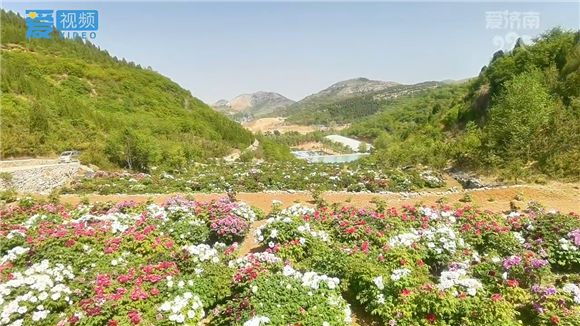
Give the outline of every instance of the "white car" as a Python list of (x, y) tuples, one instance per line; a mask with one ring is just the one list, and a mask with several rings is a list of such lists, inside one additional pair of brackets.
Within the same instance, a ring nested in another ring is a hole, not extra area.
[(78, 157), (79, 159), (80, 153), (77, 151), (66, 151), (62, 153), (59, 160), (59, 163), (65, 163), (78, 162)]

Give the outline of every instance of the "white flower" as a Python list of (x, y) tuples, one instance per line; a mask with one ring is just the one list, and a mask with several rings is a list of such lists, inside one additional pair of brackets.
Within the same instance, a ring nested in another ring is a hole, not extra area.
[(170, 311), (171, 309), (171, 304), (170, 302), (166, 302), (161, 305), (160, 310), (164, 311), (165, 312)]
[(383, 290), (384, 288), (383, 277), (381, 276), (379, 276), (374, 279), (374, 282), (379, 289), (379, 290)]
[(379, 304), (383, 304), (385, 303), (385, 299), (383, 294), (382, 293), (377, 296), (377, 301)]
[(270, 322), (270, 319), (267, 317), (261, 316), (257, 316), (247, 321), (242, 325), (245, 326), (259, 326), (263, 323), (265, 324)]
[(396, 281), (400, 280), (403, 277), (405, 277), (411, 273), (411, 270), (404, 268), (402, 269), (398, 269), (394, 270), (391, 276), (391, 280)]

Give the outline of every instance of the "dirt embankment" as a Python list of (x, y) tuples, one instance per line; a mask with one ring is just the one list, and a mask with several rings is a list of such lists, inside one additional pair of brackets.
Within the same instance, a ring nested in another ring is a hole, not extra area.
[[(564, 212), (580, 212), (580, 195), (579, 184), (554, 184), (547, 186), (538, 186), (534, 185), (509, 188), (502, 188), (468, 191), (472, 200), (464, 205), (476, 205), (494, 211), (504, 211), (510, 209), (510, 202), (518, 195), (523, 195), (523, 201), (518, 202), (522, 209), (526, 209), (528, 201), (535, 201), (540, 203), (548, 209)], [(362, 194), (339, 192), (341, 193), (327, 193), (322, 196), (328, 203), (340, 203), (360, 207), (372, 207), (371, 200), (375, 198), (379, 198), (387, 202), (389, 206), (400, 207), (406, 204), (413, 204), (420, 202), (431, 205), (437, 202), (442, 196), (436, 193), (427, 193), (417, 198), (403, 198), (398, 194)], [(313, 206), (310, 202), (312, 198), (309, 194), (303, 193), (238, 193), (237, 199), (269, 212), (273, 200), (281, 200), (285, 208), (297, 202)], [(88, 200), (101, 202), (110, 201), (117, 202), (126, 200), (145, 201), (151, 197), (155, 203), (160, 204), (175, 195), (165, 194), (161, 195), (110, 195), (106, 196), (100, 195), (90, 195)], [(205, 201), (225, 196), (227, 194), (193, 194), (196, 200)], [(465, 193), (454, 193), (445, 196), (450, 204), (458, 202), (464, 197)], [(63, 203), (76, 204), (80, 202), (80, 196), (66, 195), (61, 197)]]
[[(313, 132), (320, 129), (316, 126), (306, 126), (289, 124), (285, 122), (283, 118), (263, 118), (253, 121), (249, 122), (243, 125), (247, 129), (253, 132), (257, 132), (260, 131), (264, 133), (269, 131), (273, 133), (276, 129), (281, 133), (286, 133), (294, 131), (301, 134), (305, 134)], [(348, 125), (344, 125), (333, 128), (338, 131), (344, 129), (348, 127)]]

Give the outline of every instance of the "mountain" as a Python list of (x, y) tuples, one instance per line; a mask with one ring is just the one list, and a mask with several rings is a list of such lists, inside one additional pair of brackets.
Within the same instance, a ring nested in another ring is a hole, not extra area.
[(470, 81), (475, 79), (477, 77), (469, 77), (471, 78), (466, 78), (458, 80), (455, 80), (449, 79), (441, 81), (441, 82), (446, 84), (455, 85), (464, 84)]
[(243, 94), (238, 96), (230, 101), (225, 100), (221, 100), (212, 105), (213, 108), (227, 114), (237, 114), (241, 113), (250, 116), (258, 117), (275, 112), (278, 109), (291, 105), (296, 102), (290, 99), (289, 99), (278, 93), (272, 92), (259, 91), (251, 94)]
[(384, 90), (401, 84), (394, 82), (371, 80), (367, 78), (359, 77), (338, 82), (314, 94), (310, 95), (288, 107), (280, 113), (285, 116), (287, 116), (294, 112), (300, 111), (317, 105), (330, 103), (347, 98)]
[(297, 104), (302, 104), (321, 100), (343, 98), (380, 91), (401, 84), (394, 82), (371, 80), (367, 78), (360, 77), (338, 82), (319, 92), (311, 95), (299, 101)]
[(228, 103), (228, 101), (224, 99), (222, 99), (216, 102), (216, 103), (212, 105), (212, 107), (215, 106), (226, 106)]
[(129, 168), (146, 171), (153, 166), (180, 168), (192, 161), (204, 162), (216, 157), (223, 157), (236, 149), (244, 149), (252, 143), (254, 136), (239, 124), (217, 112), (174, 82), (149, 68), (115, 57), (91, 43), (80, 40), (64, 40), (54, 31), (51, 39), (26, 39), (27, 28), (24, 19), (16, 13), (1, 10), (1, 81), (2, 127), (0, 131), (2, 140), (1, 153), (3, 158), (21, 156), (51, 156), (66, 150), (81, 150), (81, 162), (95, 164), (102, 168)]
[[(370, 81), (371, 83), (365, 82), (364, 79), (359, 78), (337, 83), (320, 92), (302, 100), (284, 110), (283, 114), (287, 117), (286, 122), (305, 125), (316, 124), (327, 125), (331, 123), (348, 124), (375, 114), (382, 110), (394, 99), (414, 96), (418, 93), (447, 85), (445, 82), (429, 81), (416, 84), (406, 85), (394, 83)], [(333, 94), (332, 90), (340, 90)]]

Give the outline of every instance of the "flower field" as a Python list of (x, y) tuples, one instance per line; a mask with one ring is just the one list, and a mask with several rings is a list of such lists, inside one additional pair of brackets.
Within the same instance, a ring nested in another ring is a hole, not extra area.
[(349, 166), (336, 164), (311, 164), (300, 162), (286, 162), (259, 165), (239, 163), (231, 164), (215, 164), (204, 166), (192, 166), (186, 171), (172, 173), (160, 172), (151, 174), (110, 173), (99, 170), (94, 176), (76, 182), (69, 187), (63, 189), (62, 193), (88, 194), (97, 193), (102, 195), (119, 193), (128, 194), (163, 193), (179, 193), (190, 192), (221, 193), (233, 189), (239, 192), (255, 192), (285, 190), (310, 190), (314, 188), (321, 188), (325, 190), (360, 192), (405, 191), (427, 188), (445, 187), (445, 182), (441, 175), (431, 171), (417, 171), (383, 170), (371, 164), (353, 164)]
[[(241, 202), (230, 202), (225, 199), (202, 203), (175, 196), (161, 205), (145, 202), (99, 203), (70, 207), (22, 202), (16, 206), (4, 207), (1, 213), (0, 325), (93, 325), (97, 326), (162, 325), (354, 325), (350, 305), (355, 304), (381, 320), (384, 325), (530, 325), (580, 325), (580, 217), (573, 213), (564, 214), (537, 210), (524, 213), (500, 214), (468, 207), (463, 208), (412, 206), (384, 209), (307, 207), (296, 205), (282, 210), (280, 202), (274, 202), (268, 217)], [(253, 237), (262, 247), (242, 256), (238, 244), (246, 237)], [(266, 222), (253, 231), (251, 226), (264, 217)]]

